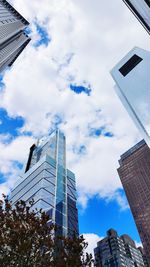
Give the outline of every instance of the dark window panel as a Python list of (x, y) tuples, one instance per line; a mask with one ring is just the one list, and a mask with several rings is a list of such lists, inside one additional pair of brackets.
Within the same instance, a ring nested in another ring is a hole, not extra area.
[(143, 59), (135, 54), (135, 55), (132, 56), (119, 70), (121, 74), (125, 77), (133, 68), (134, 70), (134, 67), (138, 65)]

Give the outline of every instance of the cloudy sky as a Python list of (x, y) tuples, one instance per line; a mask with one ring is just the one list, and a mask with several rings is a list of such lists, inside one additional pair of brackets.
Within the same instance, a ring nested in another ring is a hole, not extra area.
[(109, 72), (120, 59), (125, 56), (135, 45), (148, 50), (150, 43), (148, 34), (121, 0), (106, 1), (98, 0), (21, 0), (11, 0), (10, 2), (30, 23), (29, 33), (32, 39), (30, 43), (16, 61), (11, 69), (6, 71), (0, 78), (0, 192), (8, 193), (13, 186), (27, 158), (29, 148), (37, 138), (46, 135), (58, 126), (65, 133), (67, 140), (67, 167), (75, 172), (77, 181), (80, 233), (85, 233), (91, 247), (95, 246), (100, 237), (104, 236), (107, 229), (113, 227), (121, 234), (126, 233), (132, 236), (136, 241), (140, 242), (138, 234), (123, 191), (117, 172), (119, 156), (141, 139), (141, 137), (114, 91), (114, 83)]

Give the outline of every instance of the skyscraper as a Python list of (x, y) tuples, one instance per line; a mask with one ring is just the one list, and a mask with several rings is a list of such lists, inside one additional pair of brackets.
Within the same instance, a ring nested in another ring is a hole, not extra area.
[(150, 35), (150, 0), (123, 0), (129, 8), (141, 23), (148, 32)]
[(119, 159), (120, 166), (118, 170), (119, 175), (127, 197), (137, 228), (142, 241), (145, 252), (150, 266), (150, 150), (144, 140), (142, 140), (137, 144), (122, 155), (120, 161)]
[(148, 266), (144, 259), (144, 255), (141, 249), (136, 247), (135, 242), (127, 235), (123, 235), (119, 237), (116, 231), (112, 229), (111, 229), (107, 231), (107, 236), (103, 239), (97, 243), (97, 247), (94, 249), (95, 261), (95, 266), (98, 267), (136, 267), (144, 267)]
[(150, 52), (144, 50), (136, 47), (129, 52), (111, 71), (112, 76), (116, 83), (115, 89), (123, 104), (137, 126), (141, 133), (141, 134), (149, 146), (150, 148), (150, 89), (150, 77), (149, 73), (150, 65)]
[(66, 169), (66, 140), (64, 134), (58, 130), (52, 133), (49, 137), (39, 140), (37, 144), (32, 146), (30, 149), (30, 151), (24, 174), (22, 178), (14, 189), (11, 194), (11, 200), (14, 205), (18, 200), (22, 199), (28, 203), (33, 198), (35, 202), (33, 208), (34, 209), (36, 208), (45, 210), (50, 217), (50, 221), (54, 223), (59, 226), (59, 233), (62, 235), (70, 235), (74, 232), (78, 233), (78, 217), (76, 205), (76, 190), (75, 175), (70, 170)]
[(4, 70), (5, 68), (9, 66), (10, 67), (29, 42), (31, 40), (30, 39), (25, 32), (25, 28), (29, 25), (28, 21), (23, 18), (6, 0), (0, 0), (0, 72)]

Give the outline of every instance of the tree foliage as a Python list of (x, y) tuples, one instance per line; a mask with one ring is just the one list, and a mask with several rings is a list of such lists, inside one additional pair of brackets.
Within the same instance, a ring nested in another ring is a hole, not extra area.
[(48, 215), (41, 210), (37, 211), (32, 209), (33, 201), (28, 206), (24, 201), (20, 201), (13, 207), (6, 196), (3, 196), (3, 200), (0, 201), (0, 266), (3, 267), (62, 267), (88, 267), (92, 266), (92, 255), (85, 253), (85, 251), (87, 244), (82, 236), (79, 237), (75, 235), (71, 238), (60, 236), (55, 235), (54, 233), (57, 228), (53, 225), (48, 223), (49, 219)]

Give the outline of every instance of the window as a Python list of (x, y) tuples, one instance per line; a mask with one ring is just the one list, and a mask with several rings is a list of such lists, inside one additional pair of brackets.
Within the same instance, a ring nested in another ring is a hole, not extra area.
[(125, 77), (133, 68), (134, 70), (134, 67), (140, 63), (143, 59), (135, 54), (135, 55), (132, 56), (119, 70), (121, 74)]

